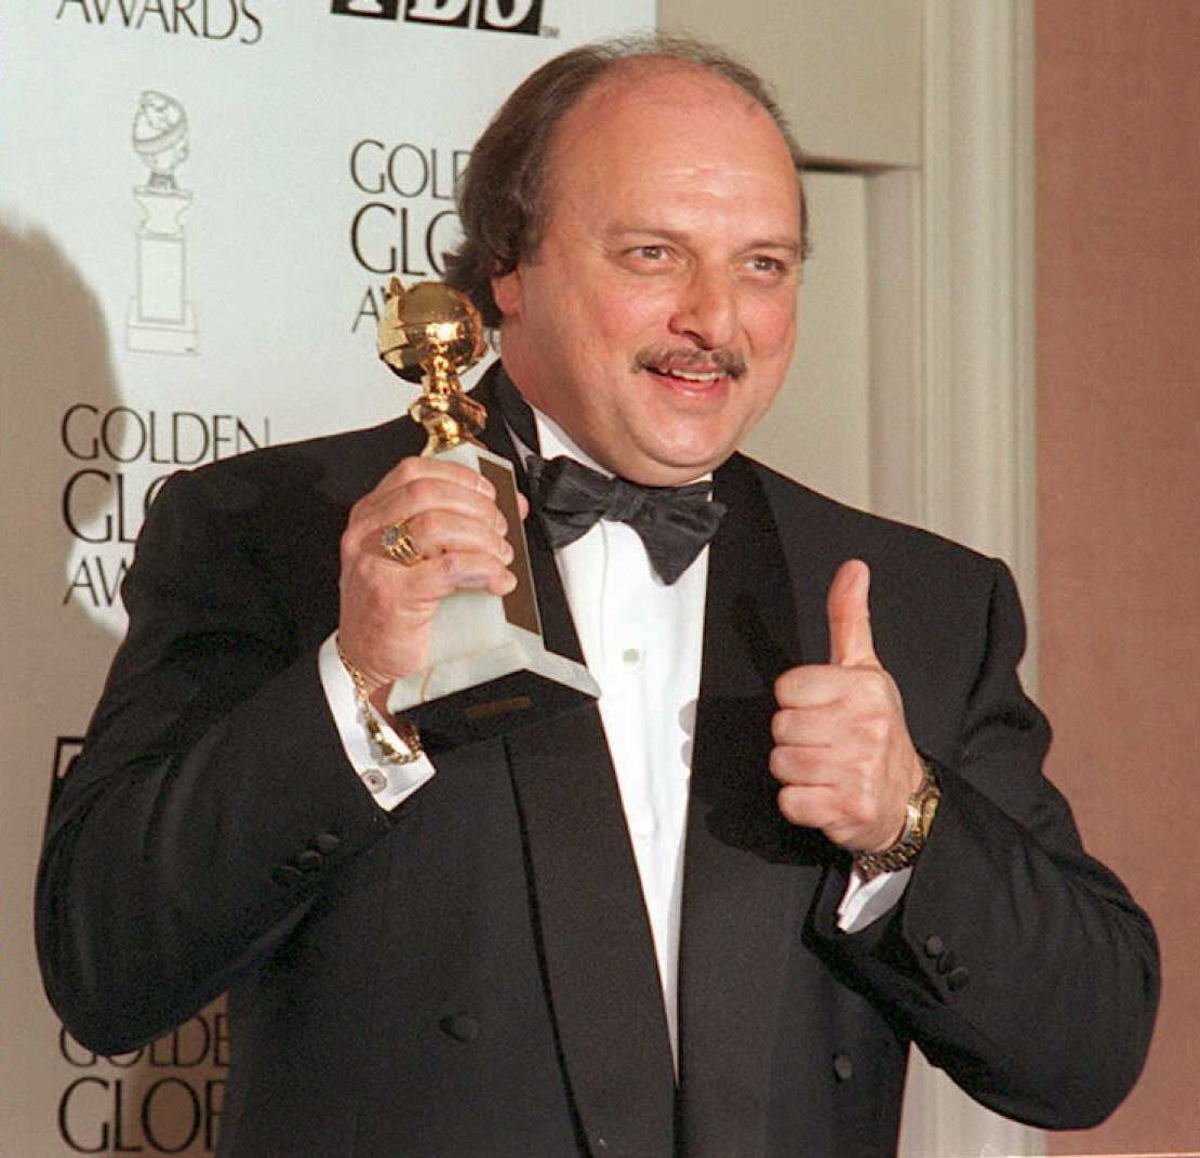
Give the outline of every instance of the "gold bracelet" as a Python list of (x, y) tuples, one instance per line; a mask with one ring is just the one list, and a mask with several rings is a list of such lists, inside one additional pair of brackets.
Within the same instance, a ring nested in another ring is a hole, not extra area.
[(421, 756), (423, 750), (418, 728), (410, 722), (402, 719), (393, 720), (395, 729), (408, 751), (401, 751), (385, 733), (370, 700), (365, 676), (346, 656), (339, 639), (335, 637), (335, 644), (339, 658), (354, 684), (358, 703), (363, 713), (370, 737), (375, 746), (383, 753), (383, 757), (387, 762), (401, 765), (413, 763)]
[(924, 848), (936, 814), (941, 795), (936, 776), (928, 761), (922, 759), (924, 776), (920, 785), (909, 797), (906, 806), (906, 822), (902, 833), (893, 845), (878, 852), (858, 852), (853, 855), (853, 864), (863, 881), (867, 882), (886, 872), (894, 872), (914, 864)]

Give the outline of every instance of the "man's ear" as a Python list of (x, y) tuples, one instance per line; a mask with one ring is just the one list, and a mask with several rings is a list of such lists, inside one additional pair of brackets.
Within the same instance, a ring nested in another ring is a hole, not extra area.
[(520, 267), (505, 274), (494, 276), (491, 281), (493, 296), (499, 310), (506, 318), (521, 315), (522, 293)]

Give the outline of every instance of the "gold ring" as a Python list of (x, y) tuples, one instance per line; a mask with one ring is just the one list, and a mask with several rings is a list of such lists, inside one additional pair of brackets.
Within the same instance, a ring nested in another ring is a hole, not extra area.
[(388, 557), (405, 566), (412, 566), (422, 561), (423, 557), (416, 546), (405, 522), (389, 524), (381, 533), (381, 547)]

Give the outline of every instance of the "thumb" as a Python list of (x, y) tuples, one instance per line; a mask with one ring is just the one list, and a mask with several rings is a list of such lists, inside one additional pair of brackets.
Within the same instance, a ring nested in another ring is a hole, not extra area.
[(830, 586), (827, 599), (827, 610), (830, 638), (830, 663), (839, 666), (879, 666), (873, 643), (868, 599), (870, 582), (870, 569), (862, 560), (850, 559), (841, 565)]

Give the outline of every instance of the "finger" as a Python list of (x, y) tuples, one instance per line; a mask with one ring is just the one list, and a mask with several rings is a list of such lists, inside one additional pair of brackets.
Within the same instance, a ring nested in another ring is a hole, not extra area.
[(838, 815), (833, 791), (827, 788), (784, 784), (777, 793), (776, 800), (780, 812), (791, 824), (823, 830), (834, 822)]
[(359, 526), (379, 528), (386, 524), (406, 521), (423, 512), (440, 510), (453, 512), (474, 518), (503, 533), (507, 525), (494, 501), (484, 494), (441, 479), (422, 477), (413, 481), (384, 490), (377, 490), (360, 500), (351, 513), (351, 521)]
[[(474, 517), (443, 510), (422, 512), (404, 521), (404, 526), (415, 549), (421, 557), (428, 558), (452, 552), (471, 552), (493, 556), (506, 565), (513, 557), (513, 547), (500, 531)], [(378, 552), (387, 554), (380, 541)]]
[(829, 749), (840, 739), (844, 739), (844, 727), (839, 714), (832, 713), (823, 706), (783, 709), (774, 713), (771, 723), (771, 736), (775, 745)]
[(830, 663), (839, 666), (880, 666), (873, 644), (869, 607), (870, 570), (862, 560), (850, 559), (841, 565), (830, 587), (827, 599), (827, 610), (830, 638)]
[(494, 554), (456, 550), (425, 559), (410, 566), (400, 566), (386, 559), (363, 558), (352, 564), (344, 574), (341, 589), (342, 618), (374, 623), (377, 634), (385, 637), (395, 630), (406, 634), (416, 626), (427, 624), (439, 602), (459, 590), (484, 589), (503, 595), (515, 586), (515, 577)]
[(817, 709), (830, 706), (843, 700), (859, 686), (860, 674), (839, 666), (811, 664), (798, 666), (783, 673), (776, 679), (775, 690), (776, 703), (783, 709)]
[(838, 783), (837, 773), (830, 760), (831, 751), (830, 747), (817, 745), (810, 747), (789, 745), (773, 748), (768, 758), (768, 769), (772, 777), (782, 785), (824, 789), (836, 787)]
[(439, 601), (457, 590), (485, 589), (497, 595), (506, 595), (516, 586), (516, 578), (493, 554), (468, 551), (453, 551), (429, 558), (409, 569), (414, 598), (424, 601)]
[(435, 480), (481, 494), (490, 499), (495, 499), (495, 487), (478, 472), (462, 464), (448, 461), (434, 456), (417, 456), (403, 459), (385, 475), (373, 490), (377, 492), (386, 492), (424, 479)]

